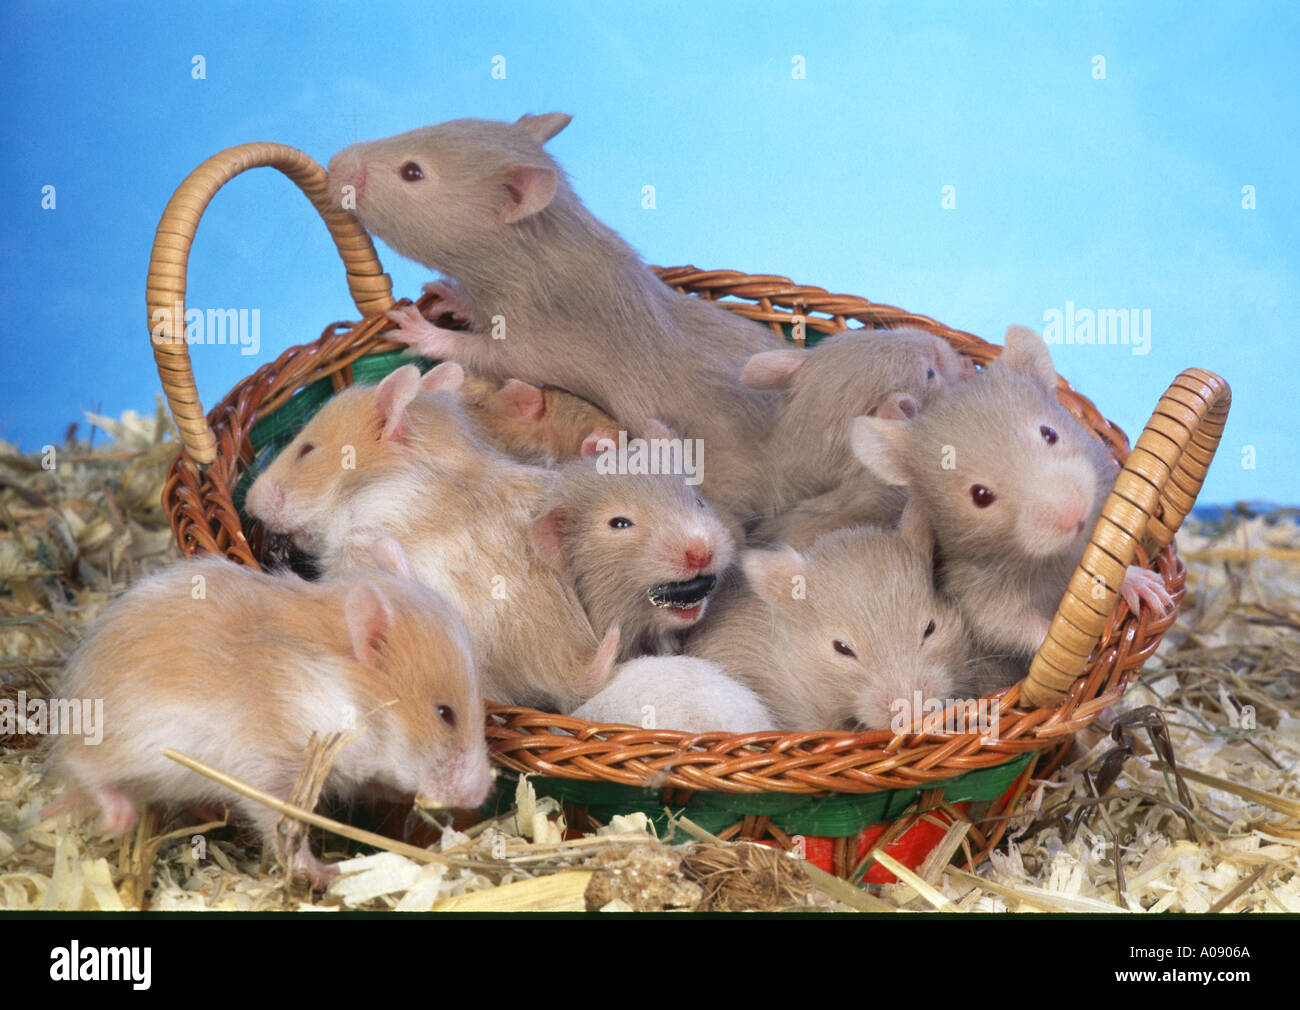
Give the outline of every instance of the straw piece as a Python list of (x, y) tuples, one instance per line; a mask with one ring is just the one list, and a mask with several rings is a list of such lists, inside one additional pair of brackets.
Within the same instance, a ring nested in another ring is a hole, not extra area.
[(875, 854), (876, 862), (894, 874), (900, 882), (908, 886), (927, 902), (940, 911), (953, 911), (950, 901), (913, 871), (882, 850)]
[(342, 823), (292, 805), (171, 748), (165, 748), (162, 752), (164, 756), (249, 798), (279, 812), (347, 838), (427, 863), (448, 863), (452, 861), (441, 854), (420, 848)]
[(435, 912), (552, 912), (583, 911), (587, 909), (585, 893), (595, 871), (587, 870), (572, 870), (508, 884), (488, 890), (478, 891), (444, 899), (436, 903), (431, 910)]

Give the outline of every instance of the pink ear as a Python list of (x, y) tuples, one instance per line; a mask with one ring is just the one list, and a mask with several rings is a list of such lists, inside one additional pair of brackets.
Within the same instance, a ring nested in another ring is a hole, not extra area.
[(1035, 331), (1026, 327), (1013, 325), (1008, 327), (1005, 338), (1005, 348), (994, 364), (1004, 367), (1008, 366), (1031, 375), (1048, 391), (1055, 393), (1057, 386), (1057, 374), (1051, 359), (1049, 350), (1043, 338)]
[(376, 393), (376, 408), (382, 427), (381, 440), (399, 440), (404, 432), (403, 423), (407, 406), (420, 390), (420, 375), (417, 367), (412, 364), (403, 366), (391, 373), (378, 385)]
[(380, 569), (390, 574), (400, 577), (415, 580), (416, 576), (409, 558), (397, 540), (388, 536), (378, 538), (371, 547), (371, 555)]
[(803, 597), (794, 595), (798, 586), (795, 580), (805, 573), (805, 558), (787, 544), (768, 550), (746, 550), (741, 557), (741, 566), (748, 584), (759, 597), (773, 606), (784, 607)]
[(555, 571), (563, 573), (567, 570), (567, 563), (564, 552), (562, 524), (564, 512), (562, 507), (556, 506), (532, 523), (530, 530), (530, 543), (542, 562)]
[(901, 393), (892, 393), (880, 402), (870, 415), (876, 417), (897, 420), (906, 420), (914, 417), (918, 410), (916, 402), (911, 396)]
[(756, 389), (787, 389), (793, 384), (794, 378), (806, 359), (807, 352), (792, 348), (763, 352), (753, 355), (747, 362), (741, 374), (741, 382), (748, 387)]
[(907, 486), (908, 478), (902, 463), (906, 449), (905, 443), (909, 429), (906, 422), (876, 417), (855, 417), (850, 423), (849, 440), (851, 449), (855, 456), (864, 466), (887, 484)]
[(524, 115), (517, 121), (518, 125), (523, 126), (539, 145), (543, 144), (561, 131), (570, 123), (572, 118), (569, 114), (555, 112), (541, 115)]
[(390, 604), (379, 589), (371, 583), (361, 583), (349, 589), (345, 598), (345, 617), (355, 658), (364, 664), (374, 665), (381, 660), (383, 643), (393, 623), (393, 614)]
[(464, 369), (459, 363), (452, 361), (447, 361), (439, 364), (427, 372), (420, 381), (418, 389), (422, 392), (455, 392), (463, 383), (465, 379)]
[(508, 224), (520, 221), (542, 210), (549, 205), (555, 194), (558, 183), (555, 170), (545, 166), (515, 165), (507, 173), (503, 184), (508, 199), (502, 213), (502, 220)]
[(583, 679), (583, 688), (588, 696), (593, 695), (605, 687), (611, 678), (621, 636), (619, 625), (615, 624), (608, 629), (587, 669)]
[(520, 421), (535, 422), (540, 420), (545, 412), (545, 400), (543, 391), (538, 387), (512, 378), (492, 397), (504, 416)]
[(608, 429), (601, 428), (594, 430), (585, 437), (580, 448), (580, 457), (587, 458), (606, 451), (611, 451), (617, 447), (617, 436)]

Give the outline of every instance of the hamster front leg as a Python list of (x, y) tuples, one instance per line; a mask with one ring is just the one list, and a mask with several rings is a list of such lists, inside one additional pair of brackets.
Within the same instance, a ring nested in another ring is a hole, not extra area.
[(1118, 592), (1128, 605), (1131, 612), (1136, 614), (1140, 606), (1140, 602), (1144, 601), (1163, 616), (1173, 608), (1174, 602), (1167, 590), (1163, 580), (1158, 573), (1131, 564), (1126, 570), (1122, 584)]
[(437, 296), (439, 301), (436, 307), (440, 314), (449, 314), (458, 320), (467, 321), (471, 318), (470, 306), (456, 286), (452, 281), (442, 280), (423, 284), (424, 293)]
[[(339, 872), (337, 867), (323, 863), (312, 853), (309, 842), (309, 836), (305, 836), (293, 858), (290, 872), (293, 877), (306, 877), (314, 890), (324, 891)], [(277, 829), (281, 816), (278, 812), (254, 802), (241, 799), (235, 801), (237, 806), (258, 831), (262, 839), (264, 853), (268, 858), (275, 852), (277, 841)], [(287, 799), (293, 788), (283, 786), (277, 790), (267, 790), (277, 797)]]
[(488, 335), (439, 327), (430, 322), (413, 306), (406, 306), (385, 312), (397, 327), (385, 334), (389, 339), (405, 344), (425, 357), (437, 360), (453, 360), (474, 371), (492, 375), (508, 375), (528, 380), (512, 369), (512, 357), (502, 340), (496, 340)]

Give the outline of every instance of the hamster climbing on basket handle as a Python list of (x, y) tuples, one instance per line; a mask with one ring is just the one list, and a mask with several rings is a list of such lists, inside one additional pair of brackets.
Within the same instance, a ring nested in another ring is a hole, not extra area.
[[(656, 774), (664, 786), (744, 792), (870, 792), (923, 785), (1049, 746), (1080, 729), (1121, 692), (1174, 618), (1142, 612), (1112, 623), (1111, 599), (1092, 601), (1093, 574), (1112, 587), (1145, 540), (1176, 600), (1181, 592), (1182, 568), (1171, 546), (1175, 531), (1191, 509), (1221, 435), (1231, 399), (1227, 383), (1217, 375), (1193, 367), (1175, 378), (1127, 460), (1026, 681), (1000, 694), (1002, 736), (994, 748), (973, 737), (954, 739), (911, 736), (885, 754), (888, 730), (859, 735), (846, 748), (848, 733), (824, 733), (793, 744), (786, 733), (744, 738), (748, 752), (771, 748), (767, 763), (737, 762), (732, 743), (725, 739), (695, 745), (695, 735), (655, 731), (663, 753), (648, 755), (630, 748), (605, 762), (593, 748), (600, 740), (599, 727), (591, 726), (586, 749), (570, 758), (573, 741), (538, 731), (543, 714), (512, 708), (493, 708), (489, 730), (498, 763), (523, 770), (623, 782)], [(306, 384), (329, 376), (337, 389), (351, 382), (351, 364), (364, 355), (396, 348), (382, 336), (393, 325), (382, 313), (394, 305), (389, 281), (379, 264), (369, 237), (352, 218), (327, 203), (325, 171), (299, 150), (263, 142), (234, 148), (210, 158), (183, 182), (162, 214), (147, 282), (151, 326), (185, 301), (185, 265), (199, 217), (219, 186), (252, 167), (275, 166), (296, 182), (321, 213), (346, 264), (349, 289), (365, 320), (350, 327), (334, 324), (313, 344), (291, 348), (245, 380), (205, 417), (195, 387), (188, 346), (169, 322), (153, 341), (159, 372), (184, 444), (164, 489), (164, 501), (183, 552), (216, 552), (257, 566), (257, 535), (249, 542), (231, 498), (235, 485), (252, 460), (249, 429)], [(976, 363), (990, 362), (1001, 349), (921, 315), (776, 277), (679, 267), (657, 271), (665, 284), (713, 300), (730, 296), (727, 307), (776, 331), (796, 317), (806, 331), (837, 333), (855, 321), (874, 326), (918, 326), (935, 332)], [(1074, 415), (1123, 457), (1126, 437), (1062, 380), (1057, 393)], [(426, 295), (418, 305), (426, 317), (437, 315), (438, 297)], [(704, 747), (687, 767), (674, 747)], [(622, 746), (611, 735), (609, 752)], [(1112, 640), (1100, 651), (1103, 632)]]

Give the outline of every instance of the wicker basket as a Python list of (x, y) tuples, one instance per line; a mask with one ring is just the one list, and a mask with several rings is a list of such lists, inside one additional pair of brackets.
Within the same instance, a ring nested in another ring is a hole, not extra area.
[[(904, 828), (971, 818), (965, 800), (985, 800), (965, 839), (967, 865), (975, 865), (997, 844), (1032, 775), (1047, 776), (1058, 766), (1073, 735), (1122, 694), (1175, 618), (1145, 609), (1132, 614), (1113, 592), (1129, 563), (1153, 564), (1176, 601), (1183, 593), (1184, 569), (1174, 550), (1173, 536), (1192, 507), (1217, 446), (1231, 401), (1227, 383), (1213, 373), (1188, 368), (1168, 387), (1136, 446), (1062, 379), (1058, 396), (1075, 417), (1110, 447), (1124, 467), (1026, 680), (993, 696), (1000, 722), (996, 740), (977, 736), (838, 732), (698, 734), (599, 725), (516, 706), (489, 705), (487, 732), (495, 761), (506, 769), (537, 774), (567, 803), (579, 827), (592, 810), (627, 806), (634, 794), (656, 806), (694, 807), (700, 797), (712, 797), (716, 833), (792, 844), (790, 824), (810, 826), (810, 835), (830, 836), (827, 861), (836, 872), (849, 875), (881, 829), (863, 834), (866, 824), (887, 824), (895, 845)], [(291, 348), (241, 382), (206, 416), (198, 399), (187, 344), (165, 325), (152, 340), (157, 366), (183, 445), (168, 475), (163, 501), (180, 547), (188, 555), (208, 551), (254, 567), (264, 558), (265, 538), (258, 526), (244, 527), (236, 505), (236, 487), (254, 462), (253, 427), (309, 386), (319, 399), (351, 383), (361, 358), (399, 349), (381, 336), (391, 325), (382, 313), (396, 304), (369, 237), (353, 217), (329, 205), (324, 170), (304, 153), (281, 145), (260, 143), (231, 148), (202, 163), (177, 189), (159, 222), (146, 291), (151, 326), (185, 299), (187, 256), (201, 215), (215, 192), (235, 175), (259, 166), (277, 167), (300, 187), (324, 219), (344, 262), (349, 290), (364, 321), (332, 324), (314, 343)], [(989, 363), (1001, 349), (923, 316), (773, 276), (682, 267), (658, 270), (663, 281), (682, 292), (715, 300), (802, 343), (858, 323), (872, 327), (917, 326), (936, 333), (977, 363)], [(426, 315), (437, 315), (434, 295), (417, 302)], [(1094, 600), (1095, 577), (1101, 577), (1104, 596)], [(838, 817), (840, 830), (819, 830)]]

